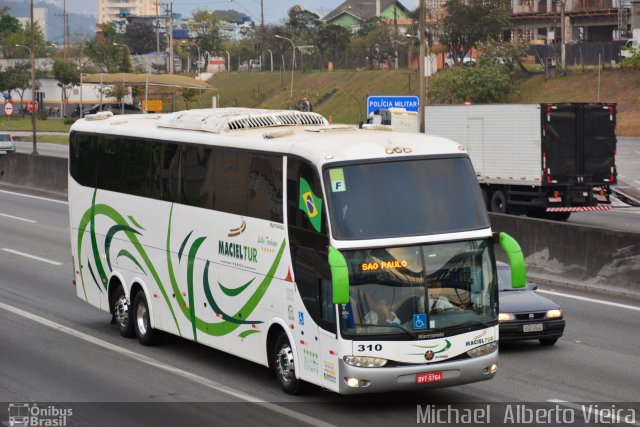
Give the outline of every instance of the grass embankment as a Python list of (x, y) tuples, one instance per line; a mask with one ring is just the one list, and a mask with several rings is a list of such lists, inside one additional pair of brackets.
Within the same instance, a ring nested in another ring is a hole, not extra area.
[[(316, 111), (337, 123), (356, 123), (365, 119), (367, 95), (418, 95), (418, 71), (405, 69), (388, 71), (294, 72), (293, 95), (290, 99), (291, 74), (275, 72), (241, 73), (235, 72), (218, 74), (209, 82), (216, 88), (205, 92), (190, 108), (206, 108), (211, 106), (212, 96), (219, 94), (221, 107), (232, 106), (277, 109), (290, 108), (292, 99), (293, 108), (303, 95), (308, 98)], [(517, 103), (570, 102), (616, 102), (618, 106), (618, 134), (622, 136), (640, 136), (640, 71), (606, 70), (601, 73), (600, 94), (598, 99), (598, 72), (592, 69), (574, 69), (565, 76), (545, 81), (543, 74), (533, 74), (521, 77), (516, 84), (517, 90), (510, 102)], [(0, 131), (28, 131), (32, 129), (29, 118), (0, 119)], [(38, 120), (38, 131), (68, 132), (70, 127), (60, 119)], [(179, 93), (176, 97), (176, 110), (184, 109), (185, 105)]]

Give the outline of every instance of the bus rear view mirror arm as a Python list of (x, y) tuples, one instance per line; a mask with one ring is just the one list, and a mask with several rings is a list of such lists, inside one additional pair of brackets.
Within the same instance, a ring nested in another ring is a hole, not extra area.
[(499, 243), (501, 247), (507, 256), (511, 267), (512, 283), (512, 288), (522, 288), (526, 286), (526, 268), (522, 249), (516, 240), (508, 234), (503, 232), (495, 232), (493, 235), (494, 244)]
[(337, 249), (331, 246), (328, 248), (328, 260), (331, 271), (332, 283), (333, 304), (345, 304), (349, 303), (349, 274), (346, 260), (343, 254)]

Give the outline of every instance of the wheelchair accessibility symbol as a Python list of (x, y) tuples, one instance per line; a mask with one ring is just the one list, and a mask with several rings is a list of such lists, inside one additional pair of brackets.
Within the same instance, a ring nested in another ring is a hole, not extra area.
[(422, 313), (424, 314), (414, 314), (413, 317), (413, 326), (414, 330), (422, 330), (427, 328), (426, 315), (426, 314)]

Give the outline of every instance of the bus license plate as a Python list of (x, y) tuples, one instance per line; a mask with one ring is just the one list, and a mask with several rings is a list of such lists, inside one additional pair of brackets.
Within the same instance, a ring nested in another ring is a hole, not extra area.
[(527, 333), (530, 332), (539, 332), (543, 331), (543, 324), (541, 323), (537, 323), (533, 324), (527, 324), (523, 325), (523, 332)]
[(437, 382), (442, 380), (443, 378), (443, 373), (440, 371), (436, 372), (421, 373), (416, 375), (416, 383), (419, 384)]

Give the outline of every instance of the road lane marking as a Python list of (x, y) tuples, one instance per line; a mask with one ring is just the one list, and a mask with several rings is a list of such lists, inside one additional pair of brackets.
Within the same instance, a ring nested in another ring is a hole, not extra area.
[(30, 223), (36, 223), (37, 221), (19, 217), (14, 216), (0, 213), (0, 216), (3, 217), (18, 220)]
[(322, 427), (334, 427), (334, 425), (315, 418), (272, 403), (241, 391), (187, 371), (113, 344), (95, 337), (7, 304), (0, 302), (0, 309), (7, 311), (76, 338), (114, 352), (131, 359), (187, 379), (213, 390), (249, 403), (253, 403), (266, 409), (306, 424)]
[[(622, 418), (612, 414), (610, 415), (606, 412), (602, 412), (609, 410), (606, 406), (608, 402), (603, 402), (598, 405), (603, 407), (593, 408), (590, 414), (595, 424), (600, 424), (596, 419), (610, 420), (612, 422), (605, 422), (605, 424), (623, 424), (640, 426), (640, 422), (628, 422)], [(582, 413), (589, 411), (588, 404), (578, 405), (578, 404), (559, 399), (548, 399), (547, 402), (556, 404), (580, 411)], [(615, 405), (615, 402), (611, 402), (611, 405)], [(618, 409), (622, 409), (619, 406)]]
[(640, 307), (623, 304), (606, 301), (585, 297), (569, 294), (554, 291), (550, 291), (538, 289), (536, 292), (574, 299), (606, 305), (615, 307), (628, 309), (631, 310), (640, 311)]
[(68, 202), (64, 201), (47, 198), (43, 197), (26, 194), (8, 191), (4, 190), (0, 190), (0, 193), (15, 195), (24, 197), (29, 198), (51, 202), (61, 204), (68, 205)]
[(57, 266), (61, 266), (63, 264), (58, 262), (43, 258), (32, 255), (17, 251), (7, 248), (2, 248), (3, 251), (17, 255), (43, 262), (53, 265)]

